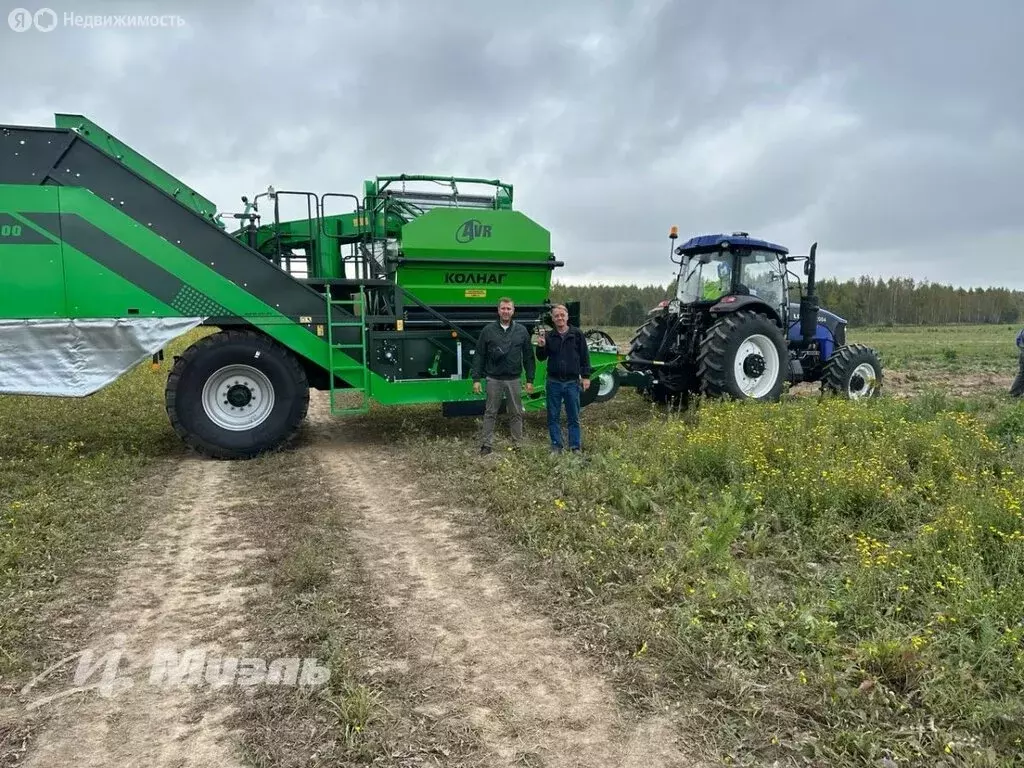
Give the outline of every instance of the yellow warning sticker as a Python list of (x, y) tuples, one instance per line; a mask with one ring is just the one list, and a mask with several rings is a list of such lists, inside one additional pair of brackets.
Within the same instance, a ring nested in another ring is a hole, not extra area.
[(487, 289), (466, 289), (464, 294), (466, 298), (485, 298), (487, 295)]

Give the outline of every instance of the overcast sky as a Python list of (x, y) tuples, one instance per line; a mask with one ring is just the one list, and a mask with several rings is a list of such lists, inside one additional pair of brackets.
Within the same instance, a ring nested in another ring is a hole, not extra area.
[[(51, 125), (53, 112), (83, 113), (226, 209), (239, 210), (239, 197), (268, 187), (360, 193), (363, 178), (406, 172), (498, 177), (515, 185), (517, 206), (552, 231), (562, 281), (666, 283), (671, 277), (667, 233), (674, 223), (683, 235), (742, 229), (802, 252), (818, 240), (821, 276), (900, 275), (964, 285), (1024, 286), (1024, 4), (1016, 0), (735, 0), (658, 2), (409, 0), (293, 2), (202, 2), (87, 0), (49, 4), (60, 21), (52, 32), (0, 30), (0, 62), (5, 73), (2, 123)], [(63, 26), (65, 14), (178, 14), (185, 25), (150, 30)], [(0, 0), (3, 17), (18, 6), (36, 11), (40, 4)]]

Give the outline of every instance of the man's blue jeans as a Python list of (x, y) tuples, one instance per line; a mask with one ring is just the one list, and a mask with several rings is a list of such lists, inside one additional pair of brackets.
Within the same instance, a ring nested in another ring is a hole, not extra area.
[(552, 446), (560, 451), (563, 447), (561, 428), (561, 413), (563, 405), (567, 416), (568, 435), (569, 447), (575, 450), (581, 449), (581, 432), (579, 419), (581, 386), (578, 380), (568, 381), (549, 380), (545, 383), (549, 433)]

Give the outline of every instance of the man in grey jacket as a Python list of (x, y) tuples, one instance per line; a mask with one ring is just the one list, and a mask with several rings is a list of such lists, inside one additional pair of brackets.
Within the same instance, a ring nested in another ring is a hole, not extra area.
[(482, 456), (492, 452), (493, 436), (497, 415), (503, 401), (507, 399), (512, 439), (518, 446), (523, 439), (524, 410), (521, 397), (521, 376), (525, 367), (527, 393), (532, 393), (536, 366), (529, 334), (526, 327), (513, 321), (514, 303), (510, 298), (502, 297), (498, 305), (498, 320), (484, 327), (478, 339), (471, 371), (474, 393), (481, 393), (481, 379), (486, 379), (487, 395), (480, 444), (480, 452)]

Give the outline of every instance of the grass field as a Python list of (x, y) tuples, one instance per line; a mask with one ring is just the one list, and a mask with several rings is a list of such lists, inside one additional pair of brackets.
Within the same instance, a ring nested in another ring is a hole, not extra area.
[[(850, 328), (848, 340), (873, 346), (882, 353), (886, 368), (906, 373), (923, 368), (960, 374), (978, 371), (991, 372), (1012, 372), (1016, 359), (1014, 338), (1021, 328), (1011, 325), (967, 325), (963, 326), (911, 326)], [(633, 327), (611, 327), (603, 329), (619, 344), (627, 344), (635, 331)]]
[[(0, 396), (0, 680), (8, 679), (7, 673), (34, 665), (55, 650), (48, 626), (54, 619), (48, 608), (69, 608), (65, 601), (80, 602), (101, 596), (108, 584), (97, 565), (116, 550), (118, 544), (137, 536), (146, 520), (146, 508), (131, 497), (136, 484), (155, 461), (180, 454), (182, 446), (168, 427), (161, 399), (167, 370), (153, 371), (144, 364), (98, 395), (85, 399)], [(85, 584), (84, 573), (96, 577)]]
[[(451, 492), (466, 502), (483, 504), (532, 562), (525, 574), (542, 572), (557, 583), (566, 621), (619, 665), (621, 683), (631, 698), (698, 711), (704, 729), (694, 736), (726, 764), (770, 764), (777, 759), (831, 766), (904, 765), (1011, 766), (1024, 759), (1024, 523), (1024, 407), (1004, 395), (1016, 368), (1015, 328), (868, 328), (851, 337), (880, 349), (898, 395), (868, 405), (790, 397), (775, 406), (707, 404), (696, 414), (665, 418), (628, 393), (585, 414), (586, 460), (554, 462), (545, 455), (543, 416), (532, 419), (537, 449), (483, 465), (469, 461), (470, 446), (453, 448), (453, 434), (434, 437), (426, 426), (415, 452), (431, 458), (433, 475), (452, 479)], [(615, 341), (627, 342), (632, 329), (611, 329)]]
[[(769, 764), (775, 759), (833, 766), (901, 765), (1011, 766), (1024, 757), (1024, 518), (1024, 407), (1003, 394), (1015, 370), (1014, 328), (873, 328), (850, 335), (880, 349), (899, 397), (858, 405), (796, 397), (772, 406), (708, 404), (695, 413), (665, 416), (627, 392), (584, 413), (586, 458), (554, 463), (546, 454), (543, 415), (529, 415), (530, 448), (489, 461), (474, 457), (474, 421), (441, 419), (434, 408), (375, 410), (357, 423), (398, 436), (421, 475), (449, 489), (453, 501), (473, 504), (525, 561), (523, 582), (549, 579), (552, 608), (566, 627), (618, 669), (617, 682), (630, 700), (695, 713), (702, 731), (687, 735), (729, 765)], [(161, 396), (166, 373), (143, 367), (86, 401), (0, 397), (0, 679), (12, 681), (52, 656), (76, 627), (55, 630), (69, 600), (103, 599), (108, 582), (100, 567), (117, 544), (138, 535), (147, 513), (131, 494), (154, 463), (180, 457), (182, 449), (167, 424)], [(630, 329), (612, 329), (616, 341), (627, 342)]]
[[(1017, 368), (1015, 337), (1021, 328), (1007, 325), (979, 325), (973, 326), (871, 327), (850, 329), (849, 340), (871, 346), (880, 352), (885, 372), (887, 393), (894, 396), (914, 396), (935, 391), (964, 396), (996, 394), (1007, 390)], [(624, 349), (636, 330), (631, 327), (612, 327), (603, 329)], [(801, 389), (806, 390), (813, 385), (802, 385)]]
[[(705, 739), (738, 765), (752, 758), (815, 757), (824, 765), (870, 765), (884, 757), (950, 759), (950, 764), (1011, 765), (1011, 755), (1024, 755), (1024, 656), (1020, 606), (1024, 600), (1024, 522), (1021, 517), (1024, 465), (1017, 440), (1024, 434), (1024, 407), (971, 411), (967, 404), (924, 398), (857, 408), (842, 402), (793, 401), (774, 407), (706, 406), (695, 419), (634, 418), (619, 423), (612, 413), (588, 416), (586, 463), (547, 461), (542, 448), (477, 471), (471, 484), (460, 470), (458, 484), (498, 517), (506, 531), (587, 610), (579, 625), (597, 622), (607, 628), (606, 651), (623, 662), (634, 695), (653, 689), (670, 702), (703, 703)], [(441, 440), (420, 452), (435, 458), (438, 475), (457, 460)]]
[(1012, 373), (1016, 360), (1015, 337), (1021, 328), (1008, 325), (989, 325), (985, 326), (901, 327), (872, 327), (850, 330), (850, 340), (871, 345), (882, 351), (887, 365), (894, 370), (905, 371), (923, 367), (957, 373), (976, 371)]

